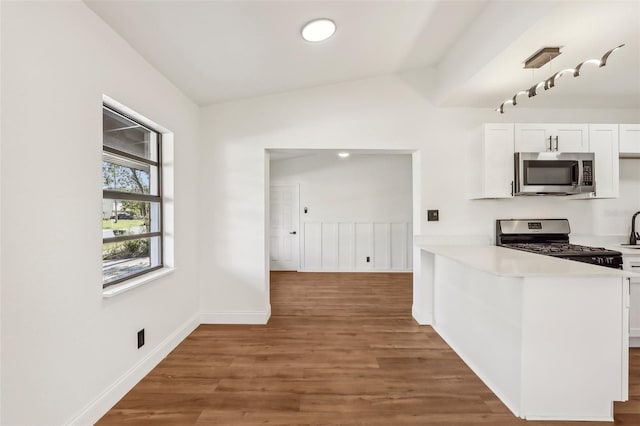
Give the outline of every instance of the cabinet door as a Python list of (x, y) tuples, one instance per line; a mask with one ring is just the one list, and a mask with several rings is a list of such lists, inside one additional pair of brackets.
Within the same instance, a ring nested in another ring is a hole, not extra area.
[(546, 124), (538, 124), (523, 123), (519, 124), (515, 124), (515, 152), (542, 152), (551, 150), (551, 144), (550, 140), (552, 128)]
[(620, 124), (620, 154), (640, 154), (640, 124)]
[(508, 198), (512, 197), (514, 173), (514, 129), (513, 124), (486, 124), (484, 127), (484, 150), (483, 154), (484, 184), (483, 196), (487, 198)]
[[(633, 277), (630, 282), (629, 322), (630, 338), (640, 338), (640, 278)], [(632, 272), (636, 272), (640, 271), (640, 256), (624, 254), (623, 259), (623, 265), (624, 269)], [(636, 339), (634, 347), (637, 347), (638, 339)]]
[(589, 148), (588, 141), (588, 124), (547, 124), (543, 123), (535, 124), (526, 123), (515, 125), (515, 152), (541, 152), (548, 151), (571, 152), (588, 152)]
[(553, 150), (563, 152), (589, 152), (589, 143), (588, 124), (554, 124), (551, 131), (552, 137)]
[(635, 338), (640, 337), (640, 281), (636, 281), (632, 280), (630, 284), (630, 297), (629, 320), (629, 331), (630, 337)]
[(589, 151), (595, 153), (595, 170), (596, 198), (617, 198), (619, 195), (619, 160), (618, 137), (618, 124), (593, 124), (589, 126)]

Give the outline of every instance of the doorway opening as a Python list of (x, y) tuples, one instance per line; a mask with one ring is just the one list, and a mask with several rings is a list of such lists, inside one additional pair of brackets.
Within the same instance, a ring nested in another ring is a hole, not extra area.
[(412, 272), (414, 267), (413, 235), (419, 232), (419, 175), (419, 152), (405, 150), (327, 150), (305, 149), (266, 149), (265, 204), (267, 291), (271, 301), (269, 276), (271, 271), (328, 272)]

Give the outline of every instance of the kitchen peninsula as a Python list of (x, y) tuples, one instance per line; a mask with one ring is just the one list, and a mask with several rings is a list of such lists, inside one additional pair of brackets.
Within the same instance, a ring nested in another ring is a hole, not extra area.
[(421, 270), (416, 274), (413, 315), (420, 323), (431, 324), (435, 330), (516, 416), (531, 420), (584, 420), (613, 421), (613, 401), (628, 400), (628, 330), (629, 272), (495, 246), (452, 246), (423, 244), (416, 238), (416, 246), (421, 249)]

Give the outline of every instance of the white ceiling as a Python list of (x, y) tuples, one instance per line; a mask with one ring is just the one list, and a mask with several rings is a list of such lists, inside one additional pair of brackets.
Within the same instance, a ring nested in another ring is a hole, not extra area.
[[(627, 45), (612, 55), (605, 68), (585, 68), (579, 78), (563, 77), (555, 88), (536, 97), (535, 101), (520, 97), (521, 105), (571, 107), (579, 106), (640, 107), (640, 0), (622, 1), (563, 1), (551, 2), (511, 0), (439, 1), (210, 1), (84, 1), (155, 67), (196, 102), (202, 105), (411, 70), (422, 69), (438, 77), (432, 97), (437, 104), (461, 106), (496, 107), (504, 100), (562, 68), (570, 68), (587, 59), (600, 58), (605, 51), (622, 43)], [(302, 24), (318, 17), (329, 17), (337, 23), (337, 34), (326, 42), (311, 44), (302, 40), (299, 35)], [(543, 45), (561, 45), (563, 53), (549, 65), (534, 72), (522, 69), (522, 61)]]

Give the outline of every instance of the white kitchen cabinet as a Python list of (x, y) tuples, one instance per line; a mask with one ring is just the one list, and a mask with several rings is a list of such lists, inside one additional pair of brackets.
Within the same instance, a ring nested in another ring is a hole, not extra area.
[(631, 155), (640, 155), (640, 124), (620, 124), (619, 128), (620, 134), (620, 152), (619, 150), (620, 156)]
[(569, 124), (547, 123), (520, 123), (515, 125), (515, 152), (542, 152), (549, 151), (572, 152), (589, 152), (589, 146), (588, 124)]
[(514, 124), (504, 124), (486, 123), (482, 127), (480, 136), (472, 141), (471, 155), (470, 159), (472, 172), (471, 177), (471, 198), (477, 199), (486, 198), (511, 198), (513, 194), (514, 164)]
[[(640, 347), (640, 278), (631, 278), (630, 285), (630, 297), (629, 320), (629, 326), (630, 346), (635, 347)], [(624, 269), (634, 272), (640, 272), (640, 253), (637, 255), (629, 255), (625, 253), (623, 256), (623, 265)]]
[(595, 181), (596, 185), (595, 198), (617, 198), (619, 195), (619, 149), (618, 124), (589, 124), (589, 152), (595, 153)]

